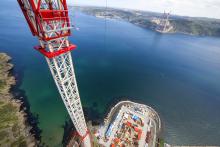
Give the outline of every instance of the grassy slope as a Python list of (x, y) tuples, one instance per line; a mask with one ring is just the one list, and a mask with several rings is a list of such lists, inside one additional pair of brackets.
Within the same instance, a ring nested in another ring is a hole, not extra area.
[(176, 20), (171, 20), (171, 25), (172, 23), (175, 27), (175, 31), (178, 32), (187, 33), (195, 35), (210, 36), (220, 36), (220, 24), (219, 22), (211, 21), (200, 20), (182, 19), (174, 19)]
[(10, 91), (11, 86), (15, 84), (15, 80), (14, 77), (9, 74), (9, 71), (13, 68), (12, 64), (8, 63), (10, 59), (10, 57), (5, 54), (1, 53), (0, 54), (0, 146), (22, 147), (29, 146), (33, 146), (35, 145), (31, 143), (30, 138), (26, 137), (27, 132), (26, 134), (27, 129), (25, 125), (24, 124), (24, 115), (19, 111), (20, 109), (20, 103), (16, 102), (13, 98), (9, 91)]

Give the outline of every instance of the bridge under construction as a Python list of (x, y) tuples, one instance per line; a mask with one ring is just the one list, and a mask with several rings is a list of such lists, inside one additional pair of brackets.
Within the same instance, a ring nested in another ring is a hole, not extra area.
[[(72, 61), (71, 51), (75, 49), (77, 46), (69, 42), (68, 38), (71, 34), (72, 25), (68, 13), (68, 9), (66, 0), (17, 0), (33, 35), (37, 37), (40, 45), (33, 47), (45, 57), (54, 80), (61, 97), (72, 121), (83, 146), (88, 147), (92, 146), (92, 142), (90, 136), (90, 132), (87, 127), (82, 107), (79, 93), (77, 85), (76, 78)], [(156, 127), (156, 123), (154, 123), (154, 119), (151, 119), (151, 114), (156, 118), (160, 124), (159, 116), (155, 113), (151, 113), (151, 109), (142, 105), (129, 102), (124, 102), (117, 105), (123, 105), (116, 112), (117, 117), (108, 119), (113, 123), (105, 123), (106, 125), (100, 130), (97, 131), (101, 133), (96, 135), (101, 146), (136, 145), (142, 147), (150, 144), (155, 147), (156, 139), (156, 135), (159, 131), (161, 127)], [(150, 138), (150, 134), (155, 137)]]
[(87, 128), (81, 103), (75, 75), (70, 51), (76, 48), (76, 45), (69, 43), (68, 37), (71, 33), (70, 29), (72, 28), (68, 14), (68, 9), (67, 5), (66, 0), (18, 0), (21, 9), (25, 17), (33, 36), (35, 36), (39, 39), (40, 45), (35, 47), (34, 48), (41, 53), (45, 57), (52, 75), (66, 108), (73, 123), (82, 141), (84, 146), (89, 147), (91, 146), (91, 140), (90, 142), (89, 132)]

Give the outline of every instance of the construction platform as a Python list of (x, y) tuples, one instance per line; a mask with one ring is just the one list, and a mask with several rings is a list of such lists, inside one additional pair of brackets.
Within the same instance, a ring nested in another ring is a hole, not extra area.
[(95, 135), (97, 138), (100, 145), (107, 147), (115, 147), (120, 146), (120, 147), (124, 146), (124, 147), (128, 146), (147, 147), (155, 146), (156, 144), (158, 133), (160, 132), (161, 126), (161, 122), (159, 116), (155, 110), (148, 106), (141, 104), (136, 103), (129, 101), (121, 101), (112, 108), (104, 122), (104, 125), (100, 126)]

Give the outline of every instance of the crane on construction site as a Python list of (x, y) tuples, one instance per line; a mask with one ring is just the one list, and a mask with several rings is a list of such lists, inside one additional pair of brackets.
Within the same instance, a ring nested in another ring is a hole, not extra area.
[(33, 35), (39, 39), (40, 46), (33, 47), (38, 51), (45, 57), (54, 80), (63, 101), (71, 119), (78, 133), (82, 140), (84, 147), (90, 147), (91, 145), (90, 136), (87, 128), (81, 103), (75, 75), (70, 51), (75, 49), (76, 45), (70, 43), (67, 36), (70, 36), (71, 23), (68, 14), (68, 9), (67, 5), (66, 0), (17, 0)]

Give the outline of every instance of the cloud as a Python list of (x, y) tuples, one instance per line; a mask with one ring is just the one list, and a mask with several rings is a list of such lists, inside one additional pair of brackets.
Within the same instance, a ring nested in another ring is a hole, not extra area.
[(144, 10), (148, 11), (163, 12), (164, 10), (169, 11), (170, 11), (174, 14), (187, 16), (206, 17), (215, 18), (219, 18), (220, 20), (220, 0), (106, 0), (77, 0), (79, 1), (71, 0), (67, 0), (69, 4), (74, 5), (84, 5), (101, 6), (105, 6), (107, 1), (108, 8), (109, 7), (127, 8), (131, 9)]

